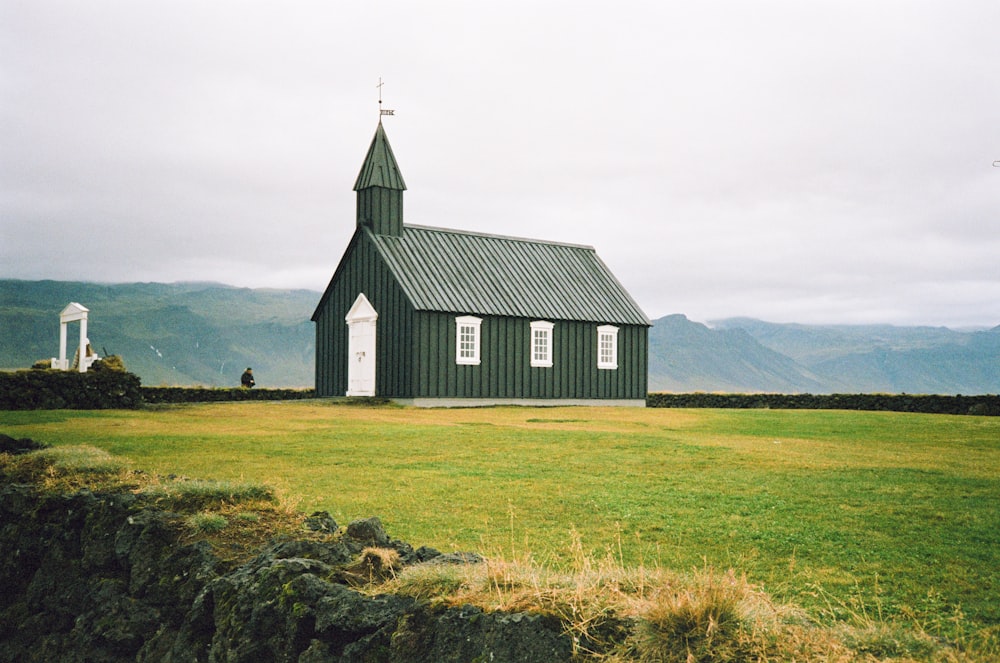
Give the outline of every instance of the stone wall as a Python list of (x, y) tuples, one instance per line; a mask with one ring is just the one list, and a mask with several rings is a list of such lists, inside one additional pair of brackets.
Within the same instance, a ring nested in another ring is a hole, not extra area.
[[(345, 535), (322, 541), (308, 539), (273, 542), (245, 564), (221, 562), (206, 543), (185, 543), (180, 535), (179, 516), (153, 507), (131, 493), (96, 494), (85, 490), (69, 494), (44, 494), (33, 486), (13, 484), (0, 478), (0, 661), (91, 663), (129, 661), (258, 663), (272, 661), (307, 663), (330, 662), (554, 662), (571, 660), (572, 644), (556, 619), (531, 614), (485, 613), (475, 607), (437, 608), (405, 596), (371, 596), (351, 588), (350, 572), (364, 546), (395, 548), (404, 564), (475, 562), (474, 558), (449, 556), (389, 539), (377, 518), (350, 524)], [(337, 529), (333, 521), (321, 513), (311, 520), (315, 529)]]

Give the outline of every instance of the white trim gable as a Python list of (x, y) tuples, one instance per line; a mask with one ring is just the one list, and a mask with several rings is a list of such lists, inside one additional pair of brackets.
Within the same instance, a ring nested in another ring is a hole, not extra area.
[(71, 302), (61, 311), (60, 316), (61, 322), (68, 322), (86, 319), (89, 312), (89, 309), (76, 302)]
[(481, 327), (482, 319), (472, 316), (459, 316), (455, 318), (456, 324), (456, 349), (455, 362), (459, 365), (481, 365)]
[(553, 366), (553, 335), (554, 323), (546, 321), (532, 321), (530, 325), (530, 365), (533, 367), (540, 367), (547, 368)]
[(355, 322), (368, 321), (373, 321), (377, 319), (378, 315), (371, 303), (363, 293), (360, 293), (344, 318), (347, 323)]

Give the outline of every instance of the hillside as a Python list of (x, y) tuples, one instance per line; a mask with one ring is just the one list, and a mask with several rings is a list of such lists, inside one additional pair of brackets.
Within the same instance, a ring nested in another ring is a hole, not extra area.
[[(312, 387), (315, 351), (314, 327), (310, 319), (321, 293), (303, 290), (246, 289), (208, 283), (152, 284), (101, 284), (72, 282), (0, 280), (0, 369), (26, 368), (36, 361), (58, 355), (58, 313), (72, 300), (90, 308), (88, 335), (99, 354), (121, 354), (129, 370), (139, 375), (146, 386), (173, 385), (234, 386), (244, 368), (252, 366), (260, 387)], [(778, 324), (743, 318), (715, 321), (709, 326), (676, 314), (654, 320), (649, 347), (650, 390), (675, 392), (880, 393), (1000, 394), (1000, 327), (985, 331), (958, 331), (945, 328), (917, 327)], [(76, 328), (70, 330), (71, 346)]]
[(792, 359), (763, 345), (742, 329), (713, 330), (702, 324), (689, 321), (684, 315), (671, 315), (656, 320), (650, 332), (649, 372), (651, 391), (798, 392), (821, 392), (826, 386)]
[[(238, 386), (240, 375), (247, 366), (253, 367), (259, 387), (310, 387), (313, 383), (315, 338), (313, 324), (309, 318), (320, 294), (303, 290), (253, 290), (206, 283), (155, 284), (149, 283), (111, 285), (73, 282), (0, 280), (0, 368), (24, 368), (39, 360), (59, 355), (59, 312), (72, 300), (89, 308), (88, 335), (97, 353), (121, 355), (128, 369), (139, 375), (146, 386), (171, 385)], [(78, 326), (70, 325), (70, 347), (74, 347)]]
[(1000, 326), (988, 331), (965, 332), (943, 328), (878, 325), (820, 325), (778, 324), (743, 318), (714, 321), (711, 328), (675, 315), (656, 320), (650, 334), (650, 391), (810, 392), (815, 393), (905, 393), (975, 394), (1000, 393)]

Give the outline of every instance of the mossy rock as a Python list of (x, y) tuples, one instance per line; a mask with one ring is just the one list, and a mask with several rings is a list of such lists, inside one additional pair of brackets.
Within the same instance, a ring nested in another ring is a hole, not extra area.
[(126, 372), (126, 367), (120, 355), (110, 355), (98, 360), (92, 365), (90, 370), (97, 371), (103, 371)]

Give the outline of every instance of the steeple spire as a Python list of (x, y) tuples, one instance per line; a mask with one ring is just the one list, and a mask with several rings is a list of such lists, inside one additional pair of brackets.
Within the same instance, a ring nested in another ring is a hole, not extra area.
[(357, 191), (374, 186), (398, 190), (406, 190), (405, 185), (381, 121), (380, 121), (353, 189)]
[(357, 223), (371, 228), (376, 234), (397, 236), (402, 234), (402, 220), (403, 216), (402, 193), (406, 187), (380, 119), (373, 139), (353, 189), (357, 192)]

